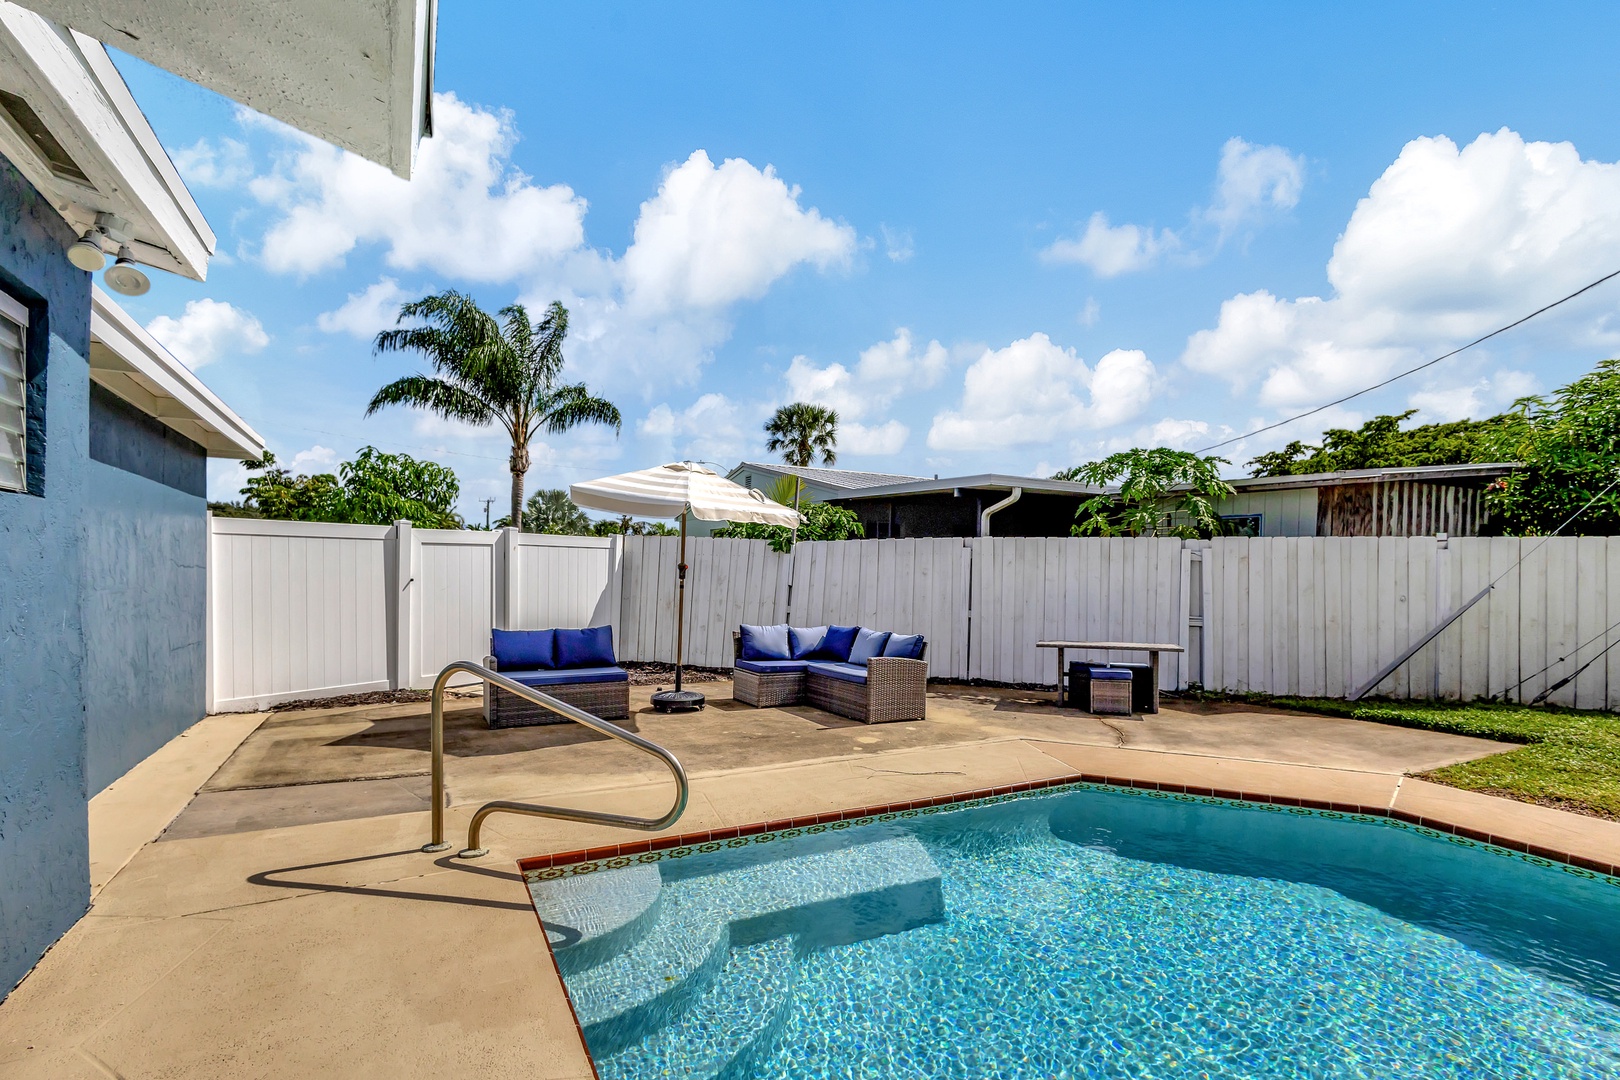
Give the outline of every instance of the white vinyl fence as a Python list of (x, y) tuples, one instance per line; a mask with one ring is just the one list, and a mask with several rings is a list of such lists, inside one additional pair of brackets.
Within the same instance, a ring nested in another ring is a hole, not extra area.
[[(739, 623), (858, 624), (926, 635), (932, 677), (1051, 686), (1057, 658), (1037, 640), (1139, 640), (1181, 645), (1187, 652), (1162, 657), (1161, 685), (1287, 694), (1347, 696), (1490, 581), (1493, 592), (1379, 685), (1375, 693), (1396, 697), (1531, 700), (1555, 681), (1583, 669), (1549, 700), (1583, 708), (1620, 708), (1620, 632), (1620, 537), (1575, 539), (1233, 538), (1208, 541), (1042, 538), (917, 539), (802, 543), (790, 554), (774, 553), (764, 541), (689, 538), (685, 658), (696, 666), (729, 667), (733, 631)], [(678, 537), (576, 537), (231, 519), (210, 519), (209, 710), (248, 710), (290, 699), (429, 684), (447, 662), (485, 656), (490, 629), (611, 625), (621, 660), (674, 660)]]

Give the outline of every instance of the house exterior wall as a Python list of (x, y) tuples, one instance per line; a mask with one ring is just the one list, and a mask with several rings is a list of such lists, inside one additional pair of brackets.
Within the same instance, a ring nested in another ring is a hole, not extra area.
[(1223, 517), (1261, 515), (1260, 536), (1297, 537), (1317, 535), (1317, 511), (1318, 491), (1314, 488), (1253, 492), (1241, 492), (1217, 504), (1217, 513)]
[(0, 494), (0, 783), (0, 997), (10, 990), (51, 943), (86, 911), (89, 898), (84, 657), (81, 584), (84, 580), (83, 525), (89, 466), (88, 441), (90, 277), (67, 262), (64, 250), (75, 237), (49, 204), (5, 161), (0, 159), (0, 286), (29, 307), (29, 492)]
[(86, 700), (86, 778), (89, 795), (94, 795), (204, 715), (206, 676), (207, 530), (204, 498), (96, 460), (89, 465), (84, 540), (83, 620), (86, 651), (84, 674)]

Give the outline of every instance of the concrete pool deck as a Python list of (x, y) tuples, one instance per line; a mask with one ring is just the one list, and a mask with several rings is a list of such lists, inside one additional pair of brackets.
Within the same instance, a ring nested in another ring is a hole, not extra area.
[[(506, 1076), (566, 1080), (593, 1076), (516, 864), (518, 859), (607, 845), (645, 835), (564, 822), (496, 815), (484, 828), (490, 855), (473, 863), (418, 851), (428, 834), (425, 703), (208, 718), (91, 802), (94, 906), (0, 1006), (0, 1073), (10, 1078)], [(1083, 774), (1142, 782), (1379, 807), (1611, 866), (1620, 863), (1620, 824), (1442, 787), (1405, 775), (1509, 749), (1498, 743), (1348, 720), (1233, 707), (1168, 707), (1146, 720), (1098, 719), (1052, 707), (1048, 695), (951, 686), (930, 694), (928, 721), (867, 727), (808, 708), (754, 710), (729, 700), (729, 683), (703, 685), (714, 706), (699, 715), (661, 716), (646, 710), (648, 688), (633, 689), (631, 727), (675, 752), (692, 776), (691, 804), (672, 835)], [(527, 799), (654, 815), (668, 805), (669, 779), (630, 749), (573, 726), (486, 731), (471, 700), (447, 713), (448, 836), (459, 847), (472, 811), (489, 798)]]

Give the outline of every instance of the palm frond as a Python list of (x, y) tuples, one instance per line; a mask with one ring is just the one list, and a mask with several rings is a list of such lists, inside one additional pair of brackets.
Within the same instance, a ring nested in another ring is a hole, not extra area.
[(441, 416), (476, 424), (488, 423), (498, 418), (497, 413), (486, 401), (470, 391), (446, 380), (423, 375), (411, 375), (396, 380), (380, 388), (373, 397), (366, 410), (368, 416), (389, 405), (408, 405), (427, 409)]
[(534, 423), (553, 434), (558, 434), (585, 423), (598, 423), (612, 426), (616, 432), (622, 431), (622, 417), (618, 408), (609, 401), (591, 394), (585, 384), (570, 384), (551, 391), (537, 405)]

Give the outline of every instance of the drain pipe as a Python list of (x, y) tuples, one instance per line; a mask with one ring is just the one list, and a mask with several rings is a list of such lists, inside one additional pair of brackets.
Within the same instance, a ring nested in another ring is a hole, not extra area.
[(1013, 487), (1008, 497), (984, 509), (980, 514), (978, 535), (982, 537), (990, 536), (990, 523), (992, 515), (1010, 506), (1019, 501), (1023, 493), (1021, 487)]

